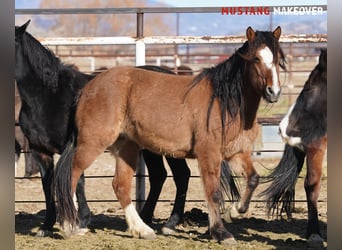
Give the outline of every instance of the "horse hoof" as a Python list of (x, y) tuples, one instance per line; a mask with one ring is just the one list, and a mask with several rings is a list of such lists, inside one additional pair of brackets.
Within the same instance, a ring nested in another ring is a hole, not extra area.
[(310, 236), (307, 241), (309, 248), (320, 249), (324, 249), (324, 247), (323, 240), (321, 236), (317, 234), (314, 234), (310, 235)]
[(176, 233), (177, 232), (173, 229), (165, 226), (163, 228), (162, 226), (162, 231), (163, 235), (175, 235)]
[(232, 246), (237, 245), (237, 242), (234, 237), (230, 237), (225, 239), (221, 241), (220, 240), (220, 244), (222, 244), (226, 246)]
[(77, 228), (73, 231), (73, 235), (83, 236), (84, 235), (87, 233), (88, 233), (89, 229), (87, 228), (83, 228), (75, 227)]
[(152, 229), (145, 232), (141, 232), (136, 230), (131, 230), (133, 229), (129, 230), (129, 232), (133, 237), (138, 238), (149, 240), (153, 240), (157, 237), (155, 233)]
[(53, 236), (53, 232), (50, 230), (48, 230), (40, 229), (36, 234), (35, 236), (38, 237), (51, 237)]
[(141, 233), (140, 238), (147, 240), (153, 240), (157, 238), (157, 236), (154, 231), (152, 232), (150, 232), (146, 234), (142, 234)]

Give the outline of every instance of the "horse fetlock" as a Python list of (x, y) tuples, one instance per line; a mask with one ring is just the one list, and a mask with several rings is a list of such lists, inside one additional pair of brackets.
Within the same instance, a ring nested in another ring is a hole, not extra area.
[(42, 229), (38, 230), (35, 236), (38, 237), (52, 237), (53, 235), (53, 234), (52, 230), (51, 230)]
[(233, 205), (227, 208), (224, 214), (224, 220), (227, 222), (232, 222), (234, 220), (238, 219), (243, 218), (247, 210), (247, 208), (242, 207), (237, 204), (239, 203), (233, 203)]

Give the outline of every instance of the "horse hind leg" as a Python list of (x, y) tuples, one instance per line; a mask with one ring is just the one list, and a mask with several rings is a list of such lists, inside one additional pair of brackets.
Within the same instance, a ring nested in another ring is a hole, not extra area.
[(324, 141), (322, 141), (323, 146), (318, 149), (316, 148), (307, 148), (306, 152), (307, 156), (307, 173), (304, 185), (306, 193), (308, 208), (308, 220), (306, 236), (308, 239), (308, 243), (310, 247), (323, 247), (323, 241), (319, 226), (318, 217), (317, 201), (319, 196), (320, 189), (320, 185), (322, 173), (322, 167), (325, 153), (326, 145)]
[(247, 212), (253, 193), (259, 182), (259, 176), (254, 168), (251, 158), (251, 152), (245, 152), (247, 153), (239, 154), (235, 155), (229, 162), (231, 164), (238, 167), (238, 166), (243, 168), (246, 179), (246, 185), (245, 190), (239, 202), (233, 204), (225, 213), (225, 219), (228, 221), (239, 218)]
[(175, 233), (175, 226), (183, 221), (185, 204), (188, 187), (189, 180), (191, 172), (185, 160), (186, 159), (180, 159), (165, 157), (171, 169), (173, 176), (174, 181), (176, 185), (176, 194), (175, 201), (172, 212), (170, 217), (163, 227), (162, 230), (163, 234), (167, 235)]
[(115, 174), (112, 185), (115, 193), (125, 213), (125, 218), (128, 225), (128, 231), (135, 237), (146, 239), (152, 239), (156, 238), (156, 235), (152, 228), (145, 224), (138, 214), (132, 203), (131, 196), (130, 198), (131, 190), (131, 185), (133, 176), (136, 168), (137, 160), (140, 150), (140, 148), (134, 142), (130, 141), (125, 141), (120, 144), (118, 150), (112, 151), (116, 158), (116, 165)]

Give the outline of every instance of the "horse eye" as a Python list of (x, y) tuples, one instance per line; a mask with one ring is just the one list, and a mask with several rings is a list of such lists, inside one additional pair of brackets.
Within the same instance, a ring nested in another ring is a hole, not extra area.
[(255, 57), (254, 60), (255, 63), (259, 63), (260, 61), (261, 60), (257, 57)]

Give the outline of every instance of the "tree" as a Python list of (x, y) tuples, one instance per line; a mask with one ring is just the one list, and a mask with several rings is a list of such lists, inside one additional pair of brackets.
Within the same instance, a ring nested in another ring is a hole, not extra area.
[[(58, 36), (136, 36), (136, 25), (137, 19), (136, 14), (79, 14), (65, 15), (60, 15), (44, 17), (50, 25), (49, 27), (49, 31)], [(138, 7), (143, 7), (147, 6), (147, 0), (73, 0), (68, 0), (64, 1), (42, 1), (39, 8), (115, 8)], [(144, 15), (144, 35), (174, 35), (175, 33), (175, 19), (175, 14), (158, 14), (150, 13)], [(79, 6), (81, 2), (83, 6)]]

